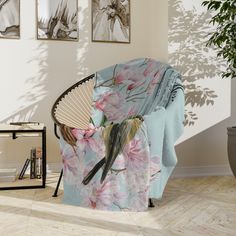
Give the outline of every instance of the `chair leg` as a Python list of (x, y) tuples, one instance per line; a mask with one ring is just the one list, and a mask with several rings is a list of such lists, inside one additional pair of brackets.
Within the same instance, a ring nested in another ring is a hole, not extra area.
[(56, 197), (59, 195), (57, 195), (61, 180), (63, 173), (63, 169), (61, 169), (60, 177), (59, 177), (56, 188), (53, 195), (52, 196), (52, 197)]
[(154, 205), (152, 200), (153, 199), (149, 198), (149, 203), (148, 207), (152, 208), (156, 206)]

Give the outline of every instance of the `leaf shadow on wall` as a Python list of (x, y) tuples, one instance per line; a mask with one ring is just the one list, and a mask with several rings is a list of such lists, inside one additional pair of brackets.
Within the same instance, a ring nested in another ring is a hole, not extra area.
[(185, 87), (185, 104), (186, 108), (185, 113), (185, 126), (193, 126), (198, 119), (198, 115), (194, 111), (194, 107), (210, 106), (214, 105), (215, 100), (218, 96), (215, 91), (199, 84), (200, 80), (215, 78), (216, 76), (220, 74), (220, 68), (223, 62), (216, 61), (214, 53), (212, 55), (212, 49), (206, 48), (206, 43), (209, 33), (213, 29), (208, 25), (210, 14), (205, 12), (199, 13), (195, 7), (190, 10), (183, 9), (182, 0), (169, 0), (169, 34), (168, 38), (169, 42), (169, 62), (182, 74), (184, 87)]
[[(87, 14), (88, 9), (84, 9), (83, 12), (79, 7), (79, 15), (83, 15), (83, 19), (80, 23), (80, 29), (83, 28), (84, 37), (78, 41), (67, 41), (39, 40), (35, 41), (34, 56), (27, 61), (29, 70), (34, 66), (37, 66), (37, 73), (25, 80), (24, 86), (28, 88), (22, 95), (18, 97), (19, 105), (16, 110), (11, 112), (11, 115), (0, 121), (6, 123), (14, 121), (38, 121), (44, 123), (47, 128), (47, 145), (47, 153), (50, 163), (50, 158), (55, 158), (55, 150), (58, 150), (58, 156), (60, 156), (58, 143), (54, 134), (54, 129), (53, 122), (51, 118), (51, 108), (58, 97), (69, 87), (81, 78), (81, 73), (84, 72), (84, 75), (88, 70), (85, 64), (85, 60), (88, 49), (88, 41), (89, 35), (87, 23), (89, 15)], [(78, 54), (79, 49), (81, 49), (80, 56)]]

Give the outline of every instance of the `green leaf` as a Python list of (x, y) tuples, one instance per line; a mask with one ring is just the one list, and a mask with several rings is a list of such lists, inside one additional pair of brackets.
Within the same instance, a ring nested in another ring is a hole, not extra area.
[(222, 78), (236, 78), (236, 0), (211, 0), (209, 1), (203, 1), (202, 6), (206, 7), (206, 10), (210, 10), (216, 14), (211, 17), (210, 23), (217, 26), (216, 30), (209, 35), (211, 35), (206, 44), (207, 47), (212, 47), (212, 46), (216, 47), (217, 53), (217, 57), (224, 58), (228, 65), (226, 71), (222, 73)]

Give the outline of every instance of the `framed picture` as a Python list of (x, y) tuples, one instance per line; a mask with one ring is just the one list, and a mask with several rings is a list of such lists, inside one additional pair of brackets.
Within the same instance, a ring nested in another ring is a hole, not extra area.
[(37, 0), (36, 8), (37, 14), (37, 39), (72, 41), (78, 41), (79, 37), (78, 30), (78, 0)]
[(92, 0), (92, 42), (109, 42), (126, 43), (130, 43), (130, 0)]
[(20, 0), (0, 0), (0, 38), (17, 39), (21, 38), (20, 37)]

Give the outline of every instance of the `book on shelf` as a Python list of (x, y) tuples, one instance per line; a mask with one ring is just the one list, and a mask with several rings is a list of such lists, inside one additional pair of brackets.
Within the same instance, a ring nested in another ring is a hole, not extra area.
[(35, 148), (32, 148), (30, 151), (30, 179), (34, 179), (35, 177), (35, 162), (36, 156), (35, 158), (36, 152)]
[(26, 130), (42, 130), (44, 127), (44, 123), (36, 122), (11, 122), (9, 123), (0, 123), (0, 129), (3, 130), (21, 130), (19, 129)]
[(0, 169), (0, 182), (12, 182), (16, 180), (16, 176), (17, 172), (16, 168), (8, 168), (3, 169)]
[(42, 149), (41, 147), (37, 147), (36, 150), (36, 159), (35, 168), (35, 172), (36, 178), (41, 178), (42, 174)]
[(42, 148), (40, 147), (35, 147), (31, 149), (30, 164), (30, 178), (32, 179), (37, 178), (41, 178), (42, 174)]
[(24, 121), (20, 122), (10, 122), (10, 125), (23, 125), (21, 126), (30, 124), (37, 125), (41, 125), (39, 124), (41, 123), (37, 122)]
[(11, 121), (10, 126), (19, 126), (23, 129), (43, 129), (44, 125), (43, 123), (37, 122), (24, 121), (22, 122), (12, 122)]
[(27, 158), (23, 166), (19, 176), (18, 179), (23, 179), (25, 173), (30, 163), (30, 160), (31, 159)]

